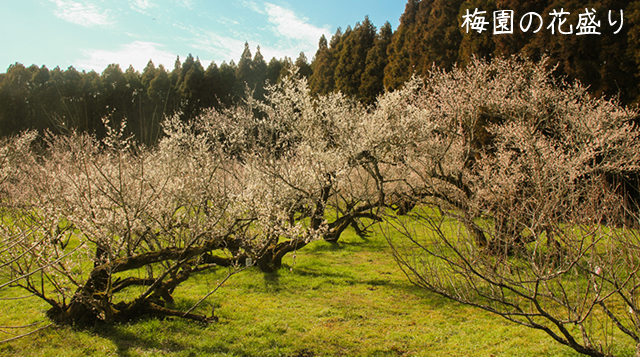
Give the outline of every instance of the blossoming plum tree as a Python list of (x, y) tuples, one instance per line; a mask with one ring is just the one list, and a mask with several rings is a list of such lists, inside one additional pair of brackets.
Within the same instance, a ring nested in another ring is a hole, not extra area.
[(416, 79), (397, 94), (403, 101), (414, 128), (406, 131), (416, 138), (403, 164), (412, 175), (407, 177), (405, 191), (420, 203), (409, 217), (394, 217), (388, 220), (396, 233), (388, 235), (397, 260), (409, 278), (416, 284), (454, 300), (490, 311), (520, 324), (543, 331), (557, 341), (587, 355), (604, 356), (615, 350), (615, 340), (623, 334), (639, 344), (638, 293), (640, 274), (638, 220), (637, 191), (624, 193), (623, 184), (640, 171), (640, 134), (634, 122), (638, 114), (635, 110), (620, 107), (614, 100), (592, 99), (581, 85), (552, 80), (544, 61), (536, 63), (514, 58), (472, 62), (468, 67), (447, 72), (433, 71), (423, 87)]

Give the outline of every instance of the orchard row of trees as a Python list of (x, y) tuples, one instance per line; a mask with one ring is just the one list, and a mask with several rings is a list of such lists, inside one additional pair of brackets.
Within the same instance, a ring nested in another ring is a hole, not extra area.
[(360, 120), (368, 115), (363, 106), (340, 94), (332, 94), (313, 100), (305, 80), (289, 78), (272, 88), (264, 101), (248, 100), (246, 104), (223, 110), (211, 110), (187, 123), (176, 116), (163, 122), (163, 135), (158, 144), (152, 147), (142, 146), (126, 135), (125, 127), (105, 122), (106, 137), (102, 140), (86, 133), (74, 132), (67, 135), (49, 134), (34, 151), (36, 133), (32, 131), (4, 140), (0, 149), (0, 290), (12, 286), (22, 287), (50, 304), (48, 315), (57, 324), (76, 324), (124, 321), (146, 314), (180, 316), (201, 321), (214, 321), (212, 316), (172, 310), (174, 290), (196, 273), (228, 267), (231, 274), (245, 266), (257, 265), (266, 272), (279, 268), (283, 257), (315, 239), (337, 240), (349, 225), (362, 232), (369, 226), (365, 218), (377, 221), (384, 198), (376, 146), (368, 127)]
[(266, 92), (264, 100), (249, 99), (238, 106), (208, 111), (187, 123), (176, 116), (163, 121), (163, 134), (157, 146), (140, 146), (126, 134), (125, 127), (106, 122), (104, 140), (86, 133), (50, 134), (38, 142), (34, 131), (2, 140), (0, 153), (0, 289), (21, 288), (49, 303), (48, 317), (56, 324), (89, 324), (128, 321), (141, 315), (176, 316), (208, 322), (216, 320), (198, 305), (217, 290), (216, 286), (189, 309), (177, 310), (173, 292), (194, 275), (210, 270), (229, 269), (228, 277), (254, 264), (264, 271), (278, 270), (284, 256), (318, 239), (336, 241), (349, 226), (361, 235), (379, 222), (397, 260), (414, 283), (449, 298), (490, 311), (519, 324), (543, 331), (556, 341), (587, 355), (602, 357), (640, 345), (640, 245), (637, 178), (640, 171), (640, 132), (637, 125), (638, 111), (622, 107), (618, 102), (592, 98), (583, 86), (555, 80), (547, 70), (548, 63), (516, 59), (470, 62), (467, 68), (432, 72), (425, 78), (413, 77), (402, 89), (382, 94), (370, 108), (341, 93), (313, 95), (306, 79), (292, 73)]

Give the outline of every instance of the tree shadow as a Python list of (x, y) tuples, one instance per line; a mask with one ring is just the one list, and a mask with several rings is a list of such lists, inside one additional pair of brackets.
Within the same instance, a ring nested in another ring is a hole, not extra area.
[(405, 294), (413, 296), (434, 308), (438, 308), (459, 303), (427, 290), (410, 282), (406, 277), (402, 278), (394, 277), (393, 273), (387, 272), (380, 273), (380, 277), (367, 277), (363, 278), (352, 272), (347, 273), (335, 271), (328, 271), (315, 268), (311, 266), (297, 267), (292, 273), (306, 278), (317, 279), (322, 279), (319, 285), (334, 285), (365, 286), (368, 290), (373, 290), (383, 287), (399, 294)]
[[(170, 317), (159, 321), (162, 324), (170, 324), (163, 327), (163, 331), (158, 333), (148, 332), (142, 332), (138, 333), (131, 330), (131, 325), (126, 324), (104, 325), (97, 326), (91, 331), (101, 337), (112, 341), (116, 347), (116, 354), (123, 357), (136, 356), (141, 354), (163, 355), (187, 352), (187, 356), (195, 356), (208, 355), (214, 353), (230, 353), (228, 349), (222, 347), (198, 346), (185, 341), (184, 332), (180, 334), (173, 334), (171, 331), (173, 326), (169, 325), (179, 318)], [(205, 324), (199, 323), (194, 321), (190, 321), (189, 330), (195, 330), (188, 333), (192, 335), (200, 335), (204, 332)], [(141, 319), (131, 323), (138, 324), (143, 324), (155, 318), (151, 317), (147, 319)], [(179, 325), (181, 330), (185, 325)]]
[(380, 242), (370, 239), (365, 239), (359, 238), (356, 240), (340, 240), (336, 242), (319, 241), (309, 245), (304, 248), (304, 252), (308, 254), (315, 254), (327, 252), (332, 252), (348, 250), (351, 251), (361, 251), (365, 250), (369, 252), (382, 252), (389, 248), (387, 242)]
[[(167, 345), (159, 340), (140, 334), (127, 331), (126, 325), (119, 325), (121, 324), (111, 325), (102, 324), (95, 327), (92, 332), (103, 338), (110, 340), (114, 343), (117, 349), (116, 352), (118, 356), (126, 357), (136, 355), (133, 351), (156, 351), (161, 350), (169, 352), (175, 352), (184, 350), (189, 347), (179, 343)], [(141, 321), (135, 321), (135, 323), (141, 323)]]
[(403, 284), (390, 277), (387, 277), (383, 275), (379, 278), (361, 278), (355, 274), (342, 272), (315, 269), (312, 267), (306, 266), (296, 268), (292, 273), (302, 277), (316, 279), (322, 279), (324, 284), (357, 286), (355, 285), (378, 286), (384, 286), (394, 288), (398, 288), (405, 284)]
[(280, 274), (278, 270), (271, 272), (263, 272), (263, 278), (265, 286), (266, 291), (271, 292), (279, 292), (281, 289), (280, 278)]

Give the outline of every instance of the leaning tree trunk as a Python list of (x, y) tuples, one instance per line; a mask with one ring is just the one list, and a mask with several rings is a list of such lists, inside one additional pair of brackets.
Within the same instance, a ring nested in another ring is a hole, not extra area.
[(288, 240), (277, 244), (268, 248), (259, 258), (256, 263), (262, 272), (272, 272), (282, 268), (282, 260), (286, 254), (302, 248), (308, 244), (304, 241), (300, 240)]
[[(85, 284), (79, 287), (69, 302), (61, 304), (49, 299), (47, 300), (51, 306), (46, 315), (55, 323), (63, 325), (89, 325), (98, 322), (124, 322), (144, 315), (167, 316), (177, 316), (204, 322), (216, 321), (214, 317), (210, 317), (168, 309), (165, 305), (173, 303), (173, 292), (177, 286), (188, 279), (192, 273), (206, 270), (220, 265), (215, 263), (209, 263), (200, 257), (213, 250), (221, 248), (222, 239), (212, 239), (202, 245), (184, 248), (171, 247), (127, 257), (118, 258), (110, 262), (100, 264), (93, 268)], [(116, 274), (138, 269), (164, 262), (172, 266), (156, 278), (116, 278)], [(113, 304), (113, 295), (131, 286), (148, 287), (145, 291), (134, 299)]]

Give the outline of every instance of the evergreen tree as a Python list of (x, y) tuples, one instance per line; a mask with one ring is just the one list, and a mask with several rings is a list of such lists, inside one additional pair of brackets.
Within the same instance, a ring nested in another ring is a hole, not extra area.
[(470, 29), (468, 34), (461, 26), (462, 39), (459, 44), (458, 55), (458, 63), (463, 66), (470, 62), (473, 56), (487, 60), (491, 59), (494, 53), (496, 47), (494, 42), (493, 27), (491, 14), (497, 10), (494, 0), (467, 0), (460, 8), (458, 18), (462, 19), (462, 15), (466, 15), (467, 9), (471, 14), (477, 9), (481, 9), (486, 12), (484, 20), (490, 23), (486, 27), (486, 31), (479, 33)]
[[(635, 44), (634, 39), (630, 38), (639, 24), (634, 22), (634, 2), (611, 0), (613, 1), (583, 3), (576, 1), (549, 1), (537, 3), (537, 9), (545, 8), (540, 12), (548, 14), (554, 10), (563, 9), (570, 14), (564, 17), (568, 20), (563, 27), (566, 32), (570, 23), (573, 27), (573, 35), (560, 35), (557, 27), (553, 36), (550, 30), (541, 31), (528, 40), (520, 52), (535, 59), (543, 55), (550, 56), (549, 66), (557, 66), (554, 75), (562, 77), (566, 77), (569, 81), (577, 79), (589, 87), (591, 92), (596, 95), (620, 95), (620, 99), (626, 104), (638, 98), (638, 86), (636, 77), (638, 73), (636, 62), (629, 51)], [(586, 9), (594, 9), (596, 18), (601, 21), (601, 25), (598, 29), (599, 35), (574, 35), (579, 31), (577, 27), (580, 14), (584, 14)], [(624, 10), (624, 16), (623, 25), (619, 33), (613, 34), (618, 28), (609, 24), (608, 14), (611, 9), (613, 20), (619, 19), (620, 15), (619, 10)]]
[(279, 80), (281, 71), (284, 66), (284, 62), (273, 57), (270, 61), (268, 65), (267, 64), (266, 80), (270, 85), (276, 84)]
[(154, 77), (155, 79), (156, 72), (156, 68), (152, 60), (149, 60), (149, 61), (143, 71), (141, 77), (141, 83), (145, 90), (149, 88), (149, 84)]
[[(415, 25), (414, 32), (416, 36), (412, 42), (415, 60), (415, 71), (419, 74), (424, 76), (434, 65), (440, 68), (450, 70), (456, 62), (459, 62), (459, 47), (464, 35), (459, 10), (464, 0), (447, 1), (443, 0), (434, 0), (430, 3), (423, 0), (420, 5), (415, 16)], [(487, 21), (492, 22), (492, 18), (488, 15)], [(492, 14), (488, 9), (487, 14)], [(487, 29), (491, 30), (492, 24)]]
[(174, 66), (173, 70), (169, 74), (170, 84), (167, 95), (166, 99), (165, 108), (166, 109), (162, 111), (167, 115), (172, 115), (179, 111), (180, 105), (180, 96), (178, 92), (177, 84), (182, 76), (182, 64), (179, 56), (177, 56)]
[(237, 67), (232, 59), (229, 64), (223, 62), (220, 66), (220, 95), (219, 99), (223, 106), (230, 106), (237, 102), (238, 98), (236, 88), (240, 87), (236, 76)]
[(201, 97), (201, 104), (203, 108), (220, 108), (220, 104), (219, 99), (221, 92), (220, 87), (220, 70), (215, 62), (211, 62), (204, 73)]
[(91, 133), (97, 133), (98, 129), (103, 129), (103, 125), (101, 120), (104, 109), (101, 105), (100, 95), (105, 92), (102, 87), (102, 82), (99, 74), (95, 71), (91, 71), (82, 75), (82, 82), (81, 87), (84, 116), (85, 121), (84, 124), (85, 131)]
[(254, 82), (254, 98), (259, 99), (264, 99), (264, 92), (265, 82), (267, 78), (267, 65), (260, 51), (260, 47), (258, 46), (255, 54), (251, 64), (251, 68)]
[(319, 47), (316, 53), (315, 58), (312, 64), (312, 74), (310, 78), (310, 89), (312, 94), (326, 94), (331, 92), (334, 90), (335, 86), (334, 74), (336, 62), (336, 47), (340, 41), (342, 35), (341, 28), (338, 28), (331, 41), (332, 47), (328, 48), (327, 40), (323, 34), (319, 41)]
[(388, 89), (398, 89), (410, 78), (414, 71), (414, 67), (411, 62), (410, 49), (412, 36), (413, 26), (419, 0), (410, 0), (405, 7), (405, 10), (400, 19), (399, 25), (392, 38), (387, 50), (389, 64), (385, 67), (384, 86)]
[(14, 135), (24, 128), (29, 127), (29, 111), (27, 98), (29, 87), (29, 81), (32, 76), (24, 65), (17, 63), (10, 66), (4, 76), (3, 74), (0, 90), (0, 134), (5, 135)]
[(384, 91), (383, 80), (384, 82), (384, 70), (388, 63), (387, 50), (388, 46), (391, 41), (393, 31), (389, 22), (387, 22), (381, 28), (374, 41), (374, 45), (368, 52), (364, 71), (361, 78), (361, 82), (359, 91), (361, 99), (367, 104), (372, 104), (378, 95)]
[(182, 64), (179, 56), (178, 55), (174, 63), (174, 69), (171, 71), (170, 76), (171, 81), (173, 84), (177, 83), (181, 74), (182, 70)]
[(236, 75), (238, 86), (238, 93), (244, 93), (247, 89), (251, 90), (255, 90), (255, 79), (252, 68), (252, 55), (249, 46), (250, 45), (245, 41), (244, 49), (239, 62), (236, 69)]
[[(409, 0), (388, 48), (389, 63), (385, 68), (384, 84), (387, 89), (399, 88), (413, 73), (425, 76), (434, 64), (439, 68), (451, 69), (454, 64), (464, 66), (472, 56), (488, 59), (517, 54), (536, 60), (548, 55), (550, 66), (557, 66), (554, 75), (570, 80), (578, 79), (589, 87), (594, 95), (619, 95), (625, 104), (637, 99), (640, 92), (636, 76), (640, 71), (640, 48), (637, 44), (640, 37), (640, 6), (635, 2), (620, 0), (608, 0), (604, 2), (589, 2), (549, 0), (516, 1), (512, 0), (457, 0), (453, 1), (433, 0)], [(579, 17), (586, 9), (596, 9), (596, 18), (602, 23), (598, 29), (601, 35), (576, 36)], [(514, 10), (513, 34), (493, 34), (493, 10)], [(483, 34), (461, 27), (466, 10), (473, 14), (475, 9), (486, 11), (484, 19), (489, 22)], [(564, 35), (547, 28), (551, 22), (551, 11), (561, 9), (571, 14), (565, 16), (564, 32), (569, 30), (569, 25), (573, 26), (573, 35)], [(523, 15), (530, 12), (539, 14), (543, 17), (544, 27), (534, 35), (533, 29), (538, 26), (537, 19), (528, 32), (520, 31), (519, 22)], [(618, 34), (612, 34), (618, 28), (609, 24), (608, 15), (611, 10), (614, 20), (620, 17), (619, 10), (623, 10), (623, 25)]]
[(279, 75), (279, 80), (282, 80), (283, 78), (287, 78), (290, 74), (292, 70), (294, 65), (292, 60), (288, 57), (286, 55), (282, 61), (282, 66)]
[(124, 91), (125, 104), (124, 107), (127, 123), (127, 127), (130, 133), (140, 141), (146, 136), (146, 132), (149, 124), (144, 121), (143, 110), (143, 92), (141, 80), (141, 74), (130, 65), (124, 73), (126, 83)]
[(176, 85), (177, 91), (180, 98), (180, 110), (182, 113), (182, 120), (188, 120), (197, 117), (201, 112), (201, 108), (200, 101), (202, 93), (202, 84), (204, 77), (204, 69), (199, 60), (194, 58), (190, 53), (182, 65), (180, 76)]
[(172, 87), (171, 79), (169, 74), (161, 63), (155, 71), (155, 77), (149, 82), (149, 86), (147, 90), (147, 94), (151, 101), (154, 108), (154, 115), (162, 115), (162, 113), (169, 114), (169, 98)]
[[(126, 87), (127, 83), (123, 72), (118, 64), (111, 64), (102, 72), (101, 76), (102, 86), (104, 90), (104, 93), (101, 98), (108, 117), (113, 125), (119, 126), (122, 121), (126, 120), (128, 116), (126, 108), (128, 98), (126, 95)], [(66, 71), (65, 76), (74, 77), (77, 71), (70, 69)], [(69, 112), (69, 116), (72, 117), (74, 113)], [(75, 77), (73, 82), (69, 81), (71, 83), (75, 82)]]
[(373, 46), (376, 33), (376, 29), (366, 16), (362, 23), (357, 23), (354, 29), (347, 28), (342, 40), (342, 46), (339, 52), (339, 56), (334, 76), (335, 76), (336, 89), (347, 95), (352, 96), (359, 97), (359, 92), (362, 75), (365, 69), (367, 55), (369, 51)]
[[(464, 30), (460, 27), (461, 23), (460, 7), (464, 1), (460, 0), (451, 1), (435, 0), (411, 0), (407, 4), (397, 29), (388, 48), (389, 64), (385, 69), (385, 86), (389, 89), (397, 89), (414, 74), (425, 75), (432, 69), (433, 65), (446, 69), (451, 69), (455, 63), (459, 62), (459, 52)], [(470, 38), (477, 38), (470, 34)]]
[(299, 55), (295, 62), (295, 66), (298, 68), (298, 74), (308, 79), (312, 74), (312, 70), (311, 67), (308, 62), (307, 58), (303, 51)]
[(152, 145), (159, 136), (160, 126), (159, 125), (163, 118), (161, 104), (152, 99), (149, 91), (151, 82), (155, 77), (158, 71), (151, 59), (149, 61), (140, 76), (141, 90), (141, 103), (140, 118), (143, 128), (141, 136), (137, 138), (143, 143), (147, 145)]
[(31, 119), (32, 127), (42, 132), (42, 130), (47, 128), (50, 123), (47, 116), (48, 113), (54, 113), (58, 108), (56, 107), (58, 103), (52, 93), (51, 73), (47, 67), (43, 65), (42, 67), (38, 68), (34, 71), (30, 81), (30, 87), (28, 95), (28, 101), (30, 108), (30, 114), (34, 117)]

